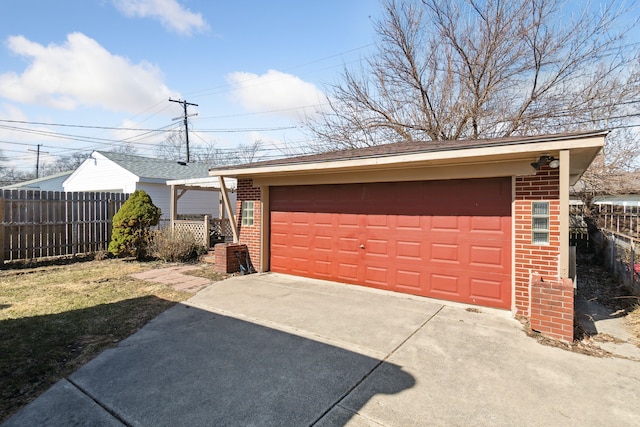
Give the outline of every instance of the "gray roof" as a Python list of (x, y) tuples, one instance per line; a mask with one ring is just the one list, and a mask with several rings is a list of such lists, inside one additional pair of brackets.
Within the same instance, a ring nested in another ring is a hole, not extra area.
[(256, 162), (248, 164), (217, 167), (211, 169), (211, 171), (220, 171), (244, 168), (248, 168), (324, 162), (332, 161), (394, 156), (419, 153), (460, 150), (492, 146), (496, 147), (544, 141), (563, 140), (598, 135), (605, 135), (607, 131), (591, 131), (589, 132), (578, 132), (528, 136), (520, 136), (486, 139), (451, 140), (431, 141), (405, 141), (366, 147), (349, 149), (292, 157)]
[(3, 188), (14, 189), (20, 189), (22, 188), (27, 189), (31, 188), (34, 189), (38, 189), (40, 184), (45, 183), (49, 181), (55, 180), (59, 180), (60, 184), (68, 177), (73, 173), (74, 170), (61, 172), (43, 177), (38, 178), (20, 182), (5, 186)]
[(141, 178), (166, 180), (185, 179), (204, 177), (208, 176), (209, 165), (202, 163), (186, 163), (163, 159), (159, 159), (127, 154), (101, 151), (94, 151)]

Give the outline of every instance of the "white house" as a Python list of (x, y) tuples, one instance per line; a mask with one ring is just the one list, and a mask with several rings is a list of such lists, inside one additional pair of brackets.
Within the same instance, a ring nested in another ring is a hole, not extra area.
[[(189, 163), (158, 159), (126, 154), (101, 151), (95, 151), (62, 184), (65, 192), (88, 191), (132, 193), (137, 190), (144, 190), (152, 199), (153, 203), (162, 210), (162, 220), (168, 221), (170, 217), (171, 203), (171, 187), (166, 184), (171, 180), (183, 180), (204, 177), (208, 176), (209, 165), (199, 163)], [(209, 215), (213, 218), (217, 218), (221, 215), (219, 187), (212, 186), (209, 191), (199, 190), (189, 190), (179, 200), (178, 215), (193, 216)], [(235, 192), (231, 191), (229, 196), (233, 198), (235, 206)], [(230, 182), (229, 186), (233, 189), (235, 185)]]
[(44, 177), (38, 178), (9, 185), (2, 187), (8, 189), (31, 190), (50, 191), (64, 191), (62, 184), (74, 171), (66, 171)]

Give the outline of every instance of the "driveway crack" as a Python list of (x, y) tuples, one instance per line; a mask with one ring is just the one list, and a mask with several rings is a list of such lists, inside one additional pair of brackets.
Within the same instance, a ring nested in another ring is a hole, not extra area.
[(73, 380), (69, 378), (65, 379), (79, 391), (90, 399), (96, 404), (125, 426), (128, 427), (132, 427), (132, 424), (129, 423), (113, 410), (101, 402), (99, 400)]
[(314, 421), (310, 425), (311, 427), (315, 425), (332, 410), (338, 406), (344, 409), (344, 405), (339, 405), (359, 386), (368, 378), (407, 342), (428, 324), (444, 307), (442, 304), (439, 309), (430, 316), (411, 333), (394, 348), (383, 358), (376, 363), (367, 373), (332, 404)]

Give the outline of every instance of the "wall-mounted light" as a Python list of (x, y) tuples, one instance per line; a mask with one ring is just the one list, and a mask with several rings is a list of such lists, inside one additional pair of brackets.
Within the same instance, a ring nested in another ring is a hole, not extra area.
[(543, 155), (539, 157), (539, 159), (535, 162), (531, 163), (531, 166), (537, 171), (538, 169), (539, 171), (542, 166), (547, 165), (551, 168), (556, 169), (554, 168), (559, 168), (560, 164), (559, 160), (552, 156), (544, 155)]

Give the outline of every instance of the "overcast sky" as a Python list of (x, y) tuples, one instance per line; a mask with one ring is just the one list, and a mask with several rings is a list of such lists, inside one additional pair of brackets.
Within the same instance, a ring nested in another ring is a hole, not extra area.
[[(304, 136), (299, 130), (302, 116), (326, 107), (325, 87), (336, 79), (344, 63), (356, 63), (372, 50), (373, 36), (372, 21), (380, 10), (378, 0), (254, 0), (232, 1), (191, 0), (21, 0), (3, 2), (0, 17), (0, 149), (9, 161), (3, 164), (27, 170), (35, 167), (35, 147), (40, 143), (44, 161), (80, 150), (111, 150), (123, 139), (133, 143), (139, 154), (153, 156), (155, 145), (167, 135), (143, 129), (171, 129), (181, 125), (182, 106), (167, 100), (184, 99), (199, 106), (189, 108), (193, 132), (191, 140), (196, 143), (208, 141), (221, 148), (229, 148), (261, 139), (273, 155), (279, 154), (275, 147), (305, 145)], [(47, 126), (38, 123), (47, 123), (72, 126)]]

